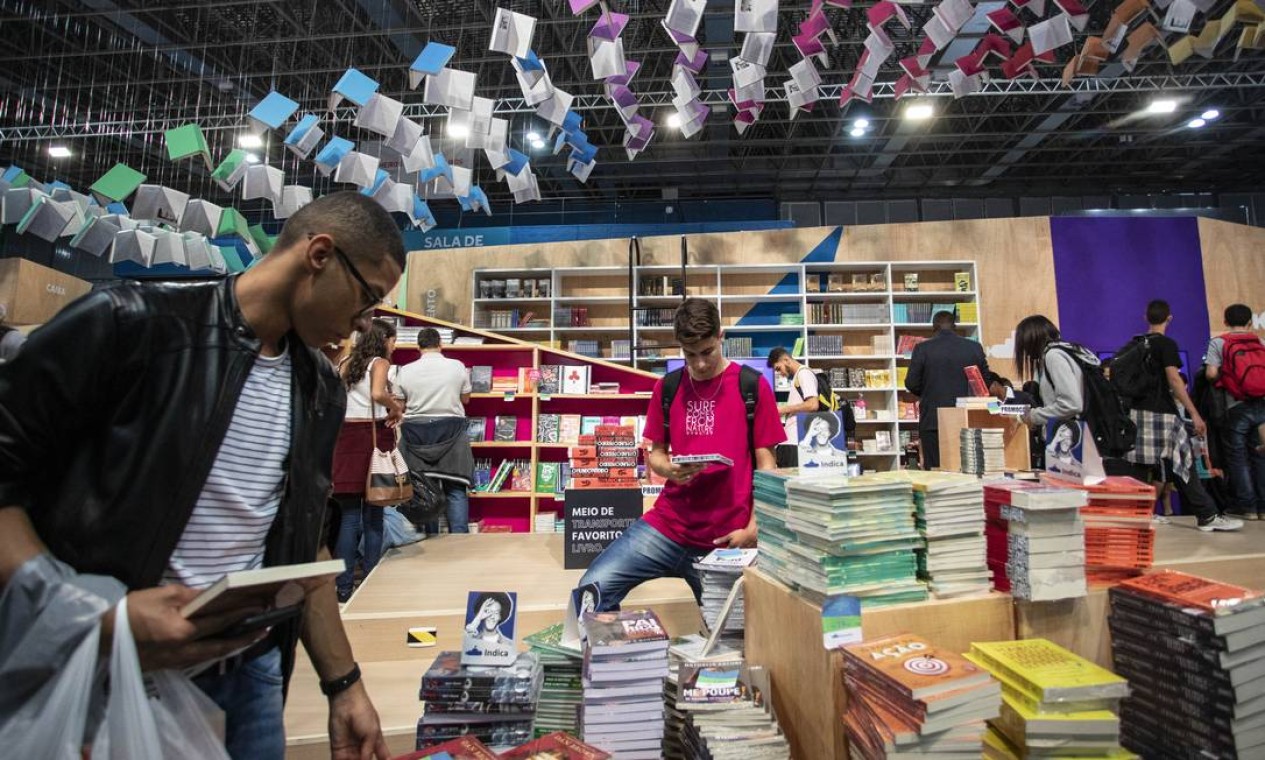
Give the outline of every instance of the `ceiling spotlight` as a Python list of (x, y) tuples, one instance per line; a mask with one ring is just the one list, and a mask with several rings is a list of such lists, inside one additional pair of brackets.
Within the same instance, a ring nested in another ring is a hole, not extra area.
[(667, 120), (667, 127), (673, 129), (679, 129), (681, 126), (681, 116), (677, 113), (672, 113)]
[(858, 127), (854, 127), (850, 132), (851, 136), (856, 137), (861, 137), (866, 134), (866, 130), (862, 128)]
[(925, 120), (931, 118), (934, 114), (934, 109), (932, 105), (928, 103), (912, 104), (906, 108), (904, 112), (904, 118), (911, 120)]
[(71, 156), (72, 152), (68, 147), (55, 145), (48, 148), (48, 153), (50, 157), (57, 158), (66, 158)]
[(540, 134), (534, 131), (531, 131), (527, 133), (526, 137), (529, 142), (536, 142), (541, 140)]
[(854, 128), (863, 130), (868, 128), (870, 126), (870, 122), (866, 119), (861, 118), (854, 121)]
[(240, 134), (237, 141), (239, 147), (247, 149), (255, 149), (262, 148), (264, 143), (262, 137), (257, 134)]
[(1190, 128), (1195, 129), (1203, 127), (1207, 124), (1206, 120), (1202, 118), (1195, 118), (1188, 122), (1187, 126)]
[(536, 150), (540, 150), (546, 147), (546, 144), (541, 140), (537, 138), (537, 139), (530, 140), (530, 145), (532, 149)]
[(446, 131), (447, 136), (456, 139), (463, 139), (469, 135), (469, 128), (463, 124), (449, 122)]
[(1146, 109), (1147, 113), (1154, 114), (1167, 114), (1175, 112), (1178, 104), (1175, 100), (1167, 99), (1159, 99), (1151, 102)]
[(1221, 115), (1219, 111), (1215, 109), (1209, 109), (1202, 113), (1200, 118), (1206, 121), (1216, 120)]
[(259, 163), (261, 159), (257, 154), (251, 153), (247, 153), (245, 157), (246, 162), (251, 164), (255, 164)]

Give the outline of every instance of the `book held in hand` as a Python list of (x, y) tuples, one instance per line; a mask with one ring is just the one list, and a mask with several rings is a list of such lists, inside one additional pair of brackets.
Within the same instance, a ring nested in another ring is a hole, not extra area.
[(671, 464), (694, 464), (698, 463), (707, 464), (720, 464), (726, 466), (733, 466), (733, 460), (721, 454), (715, 453), (708, 454), (672, 455), (671, 460)]
[(260, 568), (229, 573), (206, 589), (181, 609), (181, 615), (188, 620), (240, 609), (262, 607), (266, 610), (296, 608), (301, 605), (309, 592), (346, 569), (342, 560), (325, 561)]

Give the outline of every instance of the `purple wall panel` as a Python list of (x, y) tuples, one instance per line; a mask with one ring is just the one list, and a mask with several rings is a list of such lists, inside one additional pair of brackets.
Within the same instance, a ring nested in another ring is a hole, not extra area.
[(1065, 338), (1085, 345), (1096, 351), (1113, 351), (1146, 328), (1145, 309), (1151, 299), (1162, 298), (1170, 302), (1175, 320), (1169, 332), (1197, 370), (1209, 333), (1209, 321), (1197, 220), (1191, 217), (1134, 219), (1116, 218), (1055, 217), (1050, 219), (1059, 310), (1059, 326)]

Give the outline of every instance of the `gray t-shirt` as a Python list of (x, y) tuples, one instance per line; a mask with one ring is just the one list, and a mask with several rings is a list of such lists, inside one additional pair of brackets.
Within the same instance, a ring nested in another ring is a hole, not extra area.
[[(1203, 360), (1208, 367), (1217, 367), (1219, 370), (1223, 363), (1224, 338), (1221, 336), (1214, 336), (1209, 342)], [(1236, 399), (1226, 392), (1226, 409), (1232, 408), (1243, 402)], [(1254, 334), (1247, 331), (1232, 331), (1232, 333), (1239, 334)]]
[(416, 418), (461, 417), (466, 415), (460, 397), (471, 392), (470, 378), (465, 365), (460, 361), (446, 357), (437, 352), (423, 354), (418, 360), (402, 367), (399, 371), (395, 383), (395, 391), (405, 397), (405, 419)]

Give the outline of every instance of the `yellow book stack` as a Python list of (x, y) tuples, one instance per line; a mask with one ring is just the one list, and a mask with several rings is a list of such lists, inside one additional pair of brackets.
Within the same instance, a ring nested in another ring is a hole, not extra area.
[(984, 756), (991, 758), (1021, 758), (1044, 755), (1057, 749), (1060, 757), (1111, 759), (1137, 757), (1119, 745), (1118, 701), (1128, 695), (1128, 682), (1113, 673), (1047, 640), (1035, 639), (1022, 641), (973, 643), (967, 659), (991, 673), (1002, 684), (1003, 700), (1000, 717), (992, 721)]

